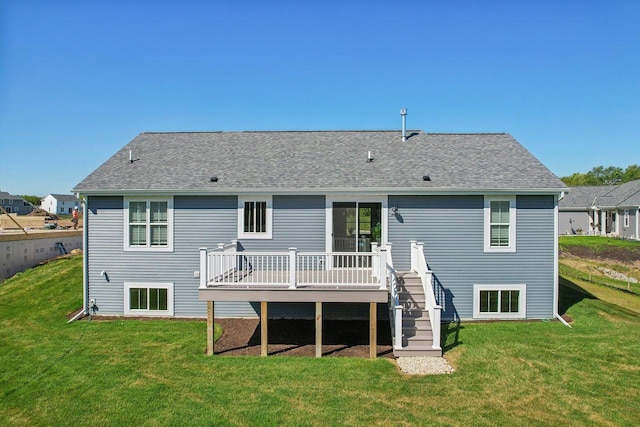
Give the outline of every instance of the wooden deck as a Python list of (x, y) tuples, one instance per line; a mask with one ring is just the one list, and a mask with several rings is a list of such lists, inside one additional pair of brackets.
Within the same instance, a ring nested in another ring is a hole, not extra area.
[(379, 283), (371, 283), (371, 271), (365, 272), (361, 270), (344, 269), (321, 271), (313, 270), (309, 271), (301, 270), (296, 271), (296, 285), (293, 289), (288, 282), (289, 278), (289, 270), (261, 270), (246, 273), (239, 272), (209, 283), (204, 289), (200, 288), (200, 300), (211, 301), (257, 301), (280, 302), (387, 302), (388, 292), (386, 288), (381, 288)]

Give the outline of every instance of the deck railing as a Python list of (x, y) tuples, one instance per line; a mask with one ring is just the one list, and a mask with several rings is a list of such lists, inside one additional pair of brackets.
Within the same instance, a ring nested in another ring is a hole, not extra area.
[(440, 342), (441, 324), (441, 313), (442, 307), (437, 302), (435, 296), (433, 287), (434, 283), (433, 277), (433, 273), (427, 265), (424, 253), (424, 243), (411, 240), (411, 268), (420, 278), (423, 286), (425, 297), (425, 307), (428, 311), (432, 327), (433, 339), (432, 349), (437, 350), (441, 350)]
[(239, 285), (271, 286), (295, 288), (301, 286), (370, 287), (377, 286), (383, 289), (387, 289), (386, 249), (370, 252), (298, 252), (296, 248), (291, 248), (286, 252), (277, 252), (237, 251), (237, 241), (229, 245), (220, 244), (214, 249), (200, 248), (200, 287), (204, 289), (210, 286)]

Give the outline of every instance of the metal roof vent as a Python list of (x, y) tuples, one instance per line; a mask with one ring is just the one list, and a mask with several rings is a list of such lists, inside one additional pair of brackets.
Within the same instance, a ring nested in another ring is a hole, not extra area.
[(400, 112), (402, 119), (402, 140), (403, 142), (407, 141), (406, 128), (406, 121), (407, 109), (405, 108), (401, 108)]

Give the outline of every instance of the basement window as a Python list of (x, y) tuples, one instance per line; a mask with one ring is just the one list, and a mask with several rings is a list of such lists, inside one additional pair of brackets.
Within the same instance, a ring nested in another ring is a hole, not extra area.
[(174, 316), (173, 297), (173, 293), (174, 283), (124, 283), (124, 314), (131, 316)]
[(522, 318), (526, 318), (526, 285), (474, 285), (474, 318), (516, 319)]

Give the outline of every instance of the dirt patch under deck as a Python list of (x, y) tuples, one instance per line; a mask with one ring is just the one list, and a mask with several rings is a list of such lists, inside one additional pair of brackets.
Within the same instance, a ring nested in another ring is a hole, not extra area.
[[(285, 356), (315, 356), (315, 322), (311, 320), (293, 320), (269, 319), (268, 324), (268, 356), (280, 355)], [(323, 335), (322, 356), (336, 356), (369, 358), (369, 320), (351, 320), (347, 321), (325, 320), (323, 324)], [(215, 355), (245, 355), (260, 356), (260, 326), (259, 319), (239, 319), (221, 318), (214, 321), (223, 327), (223, 334), (215, 344)], [(393, 358), (389, 320), (378, 321), (377, 357)]]

